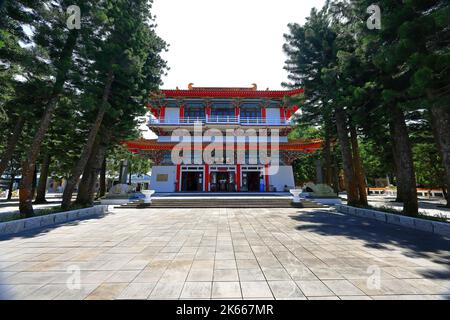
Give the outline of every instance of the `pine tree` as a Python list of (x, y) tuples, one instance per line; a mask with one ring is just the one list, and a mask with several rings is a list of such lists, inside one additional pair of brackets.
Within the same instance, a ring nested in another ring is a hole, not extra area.
[(123, 108), (120, 104), (113, 108), (114, 101), (119, 101), (124, 98), (134, 100), (134, 107), (143, 110), (144, 102), (150, 89), (155, 90), (160, 83), (160, 77), (165, 65), (159, 56), (160, 51), (165, 49), (165, 43), (154, 33), (153, 26), (148, 23), (153, 20), (150, 13), (151, 2), (144, 0), (131, 2), (123, 0), (114, 2), (114, 6), (108, 5), (104, 9), (105, 23), (102, 30), (97, 38), (93, 39), (92, 43), (101, 48), (95, 55), (96, 62), (93, 66), (93, 73), (105, 75), (103, 79), (98, 79), (93, 88), (97, 87), (100, 82), (103, 86), (101, 96), (99, 100), (97, 112), (85, 145), (78, 161), (74, 166), (63, 195), (62, 208), (66, 208), (70, 206), (73, 192), (88, 162), (97, 136), (107, 112), (114, 114), (121, 114)]
[(68, 30), (65, 17), (65, 10), (70, 5), (77, 4), (81, 7), (83, 12), (88, 12), (89, 4), (85, 1), (66, 1), (63, 0), (59, 1), (53, 1), (43, 8), (41, 14), (44, 20), (34, 22), (36, 33), (33, 40), (40, 46), (45, 47), (49, 53), (50, 59), (55, 71), (55, 79), (53, 83), (51, 92), (43, 106), (44, 112), (31, 144), (26, 158), (22, 165), (22, 176), (19, 193), (19, 207), (21, 214), (28, 217), (34, 215), (32, 204), (32, 190), (33, 178), (36, 164), (46, 132), (47, 132), (59, 100), (64, 91), (64, 86), (68, 77), (68, 73), (72, 66), (73, 55), (77, 42), (80, 30), (75, 28)]
[[(347, 102), (340, 98), (339, 85), (335, 78), (335, 74), (338, 63), (338, 52), (349, 47), (348, 43), (339, 40), (338, 30), (332, 28), (328, 5), (321, 10), (313, 9), (304, 26), (296, 24), (289, 24), (290, 34), (285, 35), (286, 43), (283, 48), (288, 57), (285, 68), (289, 73), (288, 78), (292, 81), (285, 86), (300, 86), (305, 88), (306, 96), (302, 108), (305, 121), (311, 121), (327, 126), (327, 132), (334, 131), (330, 127), (334, 120), (336, 126), (338, 138), (342, 155), (345, 180), (349, 204), (366, 204), (365, 197), (359, 195), (357, 173), (355, 166), (350, 138), (348, 111), (345, 108)], [(330, 119), (333, 114), (335, 119)]]

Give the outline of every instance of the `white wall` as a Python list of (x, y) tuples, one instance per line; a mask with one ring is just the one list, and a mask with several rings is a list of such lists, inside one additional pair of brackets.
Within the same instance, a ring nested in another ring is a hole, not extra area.
[(179, 108), (166, 108), (165, 111), (165, 117), (167, 121), (179, 122)]
[(269, 184), (274, 186), (276, 189), (276, 191), (284, 191), (284, 186), (286, 185), (290, 188), (295, 187), (294, 177), (293, 172), (292, 166), (280, 166), (278, 171), (276, 174), (269, 176)]
[[(175, 190), (176, 172), (176, 166), (153, 166), (152, 169), (152, 173), (151, 178), (150, 187), (152, 190), (156, 190), (158, 192), (174, 192)], [(166, 182), (156, 181), (157, 179), (157, 175), (160, 174), (168, 174), (168, 179)]]

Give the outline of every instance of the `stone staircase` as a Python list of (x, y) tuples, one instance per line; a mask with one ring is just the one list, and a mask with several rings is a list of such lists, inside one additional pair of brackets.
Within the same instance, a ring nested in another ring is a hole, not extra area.
[(323, 208), (324, 206), (311, 201), (304, 200), (303, 199), (301, 205), (293, 204), (291, 198), (281, 197), (235, 197), (231, 198), (223, 197), (201, 197), (197, 198), (193, 197), (186, 198), (180, 197), (163, 197), (159, 198), (153, 198), (151, 204), (146, 204), (141, 200), (134, 201), (117, 207), (122, 209), (131, 208), (291, 208), (295, 207), (302, 208)]

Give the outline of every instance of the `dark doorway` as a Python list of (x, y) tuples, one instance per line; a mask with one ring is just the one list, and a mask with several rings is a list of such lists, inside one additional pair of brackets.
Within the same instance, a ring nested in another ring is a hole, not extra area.
[(229, 173), (227, 172), (219, 172), (218, 171), (217, 176), (218, 192), (225, 192), (227, 191), (227, 187), (229, 180)]
[(183, 172), (182, 175), (182, 187), (181, 191), (203, 191), (203, 173), (201, 172)]
[(211, 180), (210, 189), (211, 192), (235, 192), (236, 190), (235, 172), (220, 171), (218, 172), (211, 172), (211, 177), (210, 175)]
[(253, 192), (259, 192), (260, 190), (260, 172), (256, 171), (257, 172), (246, 172), (247, 176), (247, 187), (248, 191)]

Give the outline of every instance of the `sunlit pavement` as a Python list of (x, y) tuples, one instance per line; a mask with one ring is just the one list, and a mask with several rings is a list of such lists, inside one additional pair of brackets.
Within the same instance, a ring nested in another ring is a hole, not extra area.
[(5, 299), (275, 299), (450, 299), (450, 240), (433, 235), (382, 223), (339, 214), (333, 211), (309, 209), (137, 209), (115, 210), (104, 217), (75, 222), (0, 240), (0, 296)]

